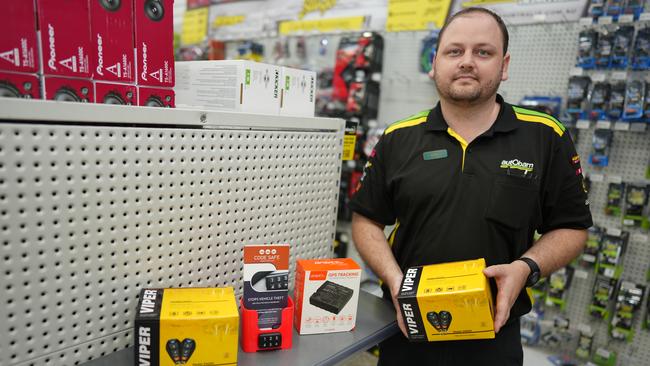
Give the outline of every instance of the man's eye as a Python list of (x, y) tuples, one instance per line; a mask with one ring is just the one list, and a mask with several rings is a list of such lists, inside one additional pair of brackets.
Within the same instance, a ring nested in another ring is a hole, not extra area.
[(479, 50), (478, 49), (477, 54), (480, 56), (489, 56), (490, 54), (490, 52), (486, 50), (481, 50), (483, 49)]
[(448, 51), (448, 54), (451, 55), (457, 55), (461, 54), (461, 50), (459, 49), (452, 49)]

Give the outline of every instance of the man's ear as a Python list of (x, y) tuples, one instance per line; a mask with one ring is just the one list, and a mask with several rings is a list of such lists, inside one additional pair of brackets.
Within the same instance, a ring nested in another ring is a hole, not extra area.
[(435, 53), (432, 59), (431, 66), (432, 66), (430, 72), (429, 70), (428, 76), (431, 78), (429, 79), (434, 79), (434, 73), (435, 63), (437, 55), (437, 52)]
[(502, 81), (506, 81), (508, 78), (508, 70), (510, 59), (510, 55), (508, 51), (504, 57), (502, 67), (502, 75), (501, 79)]

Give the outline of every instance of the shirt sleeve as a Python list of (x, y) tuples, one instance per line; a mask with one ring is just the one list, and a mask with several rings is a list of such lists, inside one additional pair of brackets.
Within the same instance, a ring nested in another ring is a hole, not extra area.
[(568, 133), (564, 133), (557, 142), (550, 162), (542, 199), (542, 224), (538, 231), (542, 234), (555, 229), (565, 228), (576, 229), (586, 229), (593, 225), (586, 188), (580, 162), (580, 158), (576, 152), (574, 145)]
[(384, 225), (390, 225), (394, 224), (396, 218), (392, 207), (392, 203), (386, 178), (386, 148), (387, 140), (385, 134), (379, 141), (373, 150), (364, 168), (362, 176), (357, 186), (350, 202), (350, 206), (351, 210), (359, 214)]

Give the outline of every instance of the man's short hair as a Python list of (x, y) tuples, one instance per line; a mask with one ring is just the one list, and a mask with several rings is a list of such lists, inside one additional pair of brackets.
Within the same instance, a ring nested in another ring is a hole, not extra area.
[(438, 36), (438, 40), (436, 46), (436, 52), (438, 52), (439, 45), (443, 35), (450, 23), (458, 17), (467, 15), (473, 13), (481, 13), (489, 15), (495, 20), (501, 31), (503, 40), (503, 50), (504, 56), (508, 50), (509, 36), (508, 31), (506, 26), (503, 20), (499, 15), (492, 11), (486, 8), (478, 7), (469, 7), (461, 10), (449, 17), (440, 31)]

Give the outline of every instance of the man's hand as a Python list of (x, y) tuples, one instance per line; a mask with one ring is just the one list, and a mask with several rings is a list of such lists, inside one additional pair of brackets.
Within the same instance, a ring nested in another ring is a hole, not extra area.
[(391, 280), (391, 283), (388, 284), (390, 290), (391, 296), (392, 301), (396, 311), (396, 317), (397, 323), (404, 336), (408, 337), (405, 325), (397, 299), (397, 296), (399, 293), (400, 286), (402, 281), (403, 275), (400, 274)]
[(501, 328), (509, 318), (510, 310), (526, 282), (530, 269), (527, 264), (522, 261), (516, 260), (509, 264), (488, 266), (483, 272), (488, 278), (494, 278), (497, 285), (496, 310), (494, 321), (494, 329), (497, 334)]

